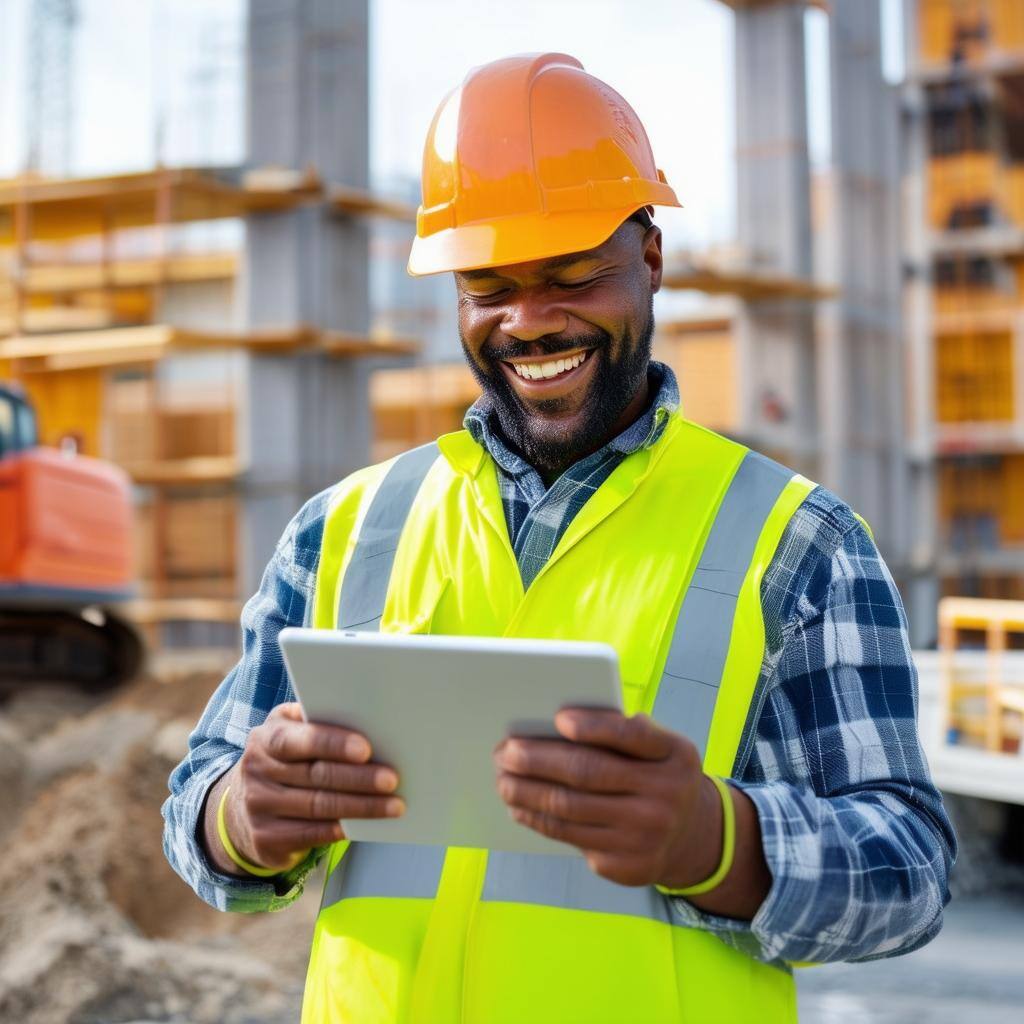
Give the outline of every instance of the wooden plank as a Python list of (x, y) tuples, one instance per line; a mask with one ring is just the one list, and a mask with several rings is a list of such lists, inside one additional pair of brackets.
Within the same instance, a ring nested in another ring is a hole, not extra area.
[(659, 337), (670, 338), (680, 337), (711, 332), (730, 331), (732, 327), (732, 317), (728, 315), (713, 315), (665, 321), (659, 321), (656, 326), (656, 333)]
[(329, 355), (339, 357), (372, 356), (376, 355), (389, 356), (407, 356), (416, 354), (420, 349), (420, 343), (416, 340), (404, 338), (377, 337), (337, 331), (323, 331), (318, 334), (317, 347)]
[[(987, 333), (1008, 332), (1012, 330), (1018, 317), (1017, 300), (1010, 300), (1005, 308), (978, 308), (937, 311), (933, 319), (934, 331), (935, 335), (961, 335), (973, 332)], [(936, 299), (940, 290), (936, 290)]]
[(416, 222), (417, 208), (413, 205), (397, 200), (385, 198), (365, 190), (346, 186), (331, 186), (328, 192), (328, 202), (336, 213), (351, 215), (372, 215), (412, 223)]
[(782, 4), (797, 4), (818, 9), (828, 13), (830, 9), (828, 0), (718, 0), (724, 5), (736, 11), (741, 11), (774, 6)]
[(696, 264), (676, 264), (667, 268), (662, 283), (665, 288), (700, 291), (709, 294), (721, 294), (734, 295), (749, 301), (784, 299), (822, 300), (835, 297), (838, 293), (837, 288), (808, 280), (750, 271), (718, 269)]
[(160, 192), (169, 194), (176, 222), (242, 217), (248, 213), (284, 210), (318, 199), (323, 194), (319, 181), (304, 176), (280, 178), (249, 176), (245, 185), (229, 171), (214, 172), (197, 168), (179, 168), (91, 178), (53, 180), (22, 178), (0, 181), (0, 245), (14, 242), (16, 209), (29, 209), (33, 240), (58, 240), (128, 228), (150, 226), (159, 221)]
[(253, 352), (280, 354), (315, 347), (332, 356), (343, 357), (370, 356), (408, 356), (419, 351), (419, 343), (411, 339), (383, 338), (332, 331), (318, 331), (305, 326), (258, 330), (243, 334), (199, 331), (157, 324), (136, 327), (53, 334), (17, 335), (0, 341), (0, 359), (27, 361), (23, 369), (30, 372), (97, 366), (131, 365), (156, 360), (173, 351), (244, 349)]
[(271, 168), (241, 172), (237, 169), (176, 168), (79, 179), (20, 178), (0, 180), (0, 244), (12, 244), (15, 239), (15, 215), (18, 208), (29, 210), (32, 240), (60, 240), (130, 228), (152, 226), (160, 222), (160, 198), (163, 193), (176, 222), (220, 219), (290, 209), (302, 204), (325, 200), (338, 214), (383, 216), (413, 223), (417, 210), (410, 204), (377, 195), (366, 190), (338, 184), (325, 186), (314, 173)]
[(105, 269), (100, 262), (39, 265), (29, 267), (23, 278), (26, 293), (64, 294), (89, 290), (151, 287), (163, 282), (173, 283), (230, 279), (236, 276), (238, 268), (238, 255), (234, 252), (216, 253), (174, 253), (163, 259), (151, 258), (114, 260)]
[(123, 468), (137, 484), (159, 486), (176, 486), (235, 481), (245, 469), (237, 455), (224, 456), (201, 456), (179, 459), (167, 459), (121, 464)]
[(122, 606), (127, 617), (140, 625), (177, 621), (238, 622), (241, 610), (241, 603), (236, 600), (229, 600), (209, 598), (144, 598), (129, 602)]
[(993, 600), (981, 598), (953, 597), (945, 597), (940, 600), (938, 611), (940, 624), (952, 627), (985, 630), (994, 622), (1009, 630), (1024, 631), (1024, 601)]
[(915, 83), (925, 85), (937, 84), (954, 80), (961, 81), (966, 79), (985, 80), (1018, 74), (1024, 71), (1024, 46), (1011, 50), (991, 50), (968, 62), (954, 63), (948, 60), (936, 62), (923, 61), (913, 68), (909, 69), (908, 79)]
[(104, 329), (110, 328), (118, 325), (118, 320), (106, 309), (77, 306), (50, 306), (48, 307), (27, 307), (23, 309), (18, 323), (13, 312), (0, 311), (0, 337), (12, 335), (17, 331), (36, 333), (44, 333)]

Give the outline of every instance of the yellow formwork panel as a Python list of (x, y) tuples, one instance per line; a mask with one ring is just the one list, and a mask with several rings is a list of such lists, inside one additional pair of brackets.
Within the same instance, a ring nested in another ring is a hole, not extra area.
[(928, 223), (937, 230), (945, 230), (950, 227), (953, 214), (958, 207), (988, 201), (1002, 206), (1003, 180), (995, 153), (983, 152), (967, 152), (933, 158), (928, 164)]
[(1009, 50), (1024, 49), (1024, 4), (1019, 0), (995, 0), (992, 22), (993, 30), (993, 43), (996, 48)]
[(938, 468), (940, 525), (944, 536), (951, 537), (957, 520), (987, 518), (993, 523), (996, 536), (1001, 544), (1016, 544), (1024, 540), (1024, 454), (1010, 454), (976, 459), (941, 461)]
[(1014, 420), (1013, 385), (1013, 353), (1012, 336), (1009, 331), (939, 335), (935, 340), (936, 372), (936, 412), (939, 423), (1008, 422)]
[(655, 348), (655, 356), (671, 366), (678, 379), (683, 413), (689, 419), (715, 430), (728, 433), (737, 430), (739, 420), (738, 387), (735, 344), (730, 329), (693, 332), (683, 335), (658, 338)]
[[(41, 444), (57, 447), (64, 438), (73, 438), (82, 454), (99, 457), (101, 450), (102, 411), (103, 401), (103, 376), (100, 370), (89, 369), (65, 372), (33, 374), (22, 377), (21, 381), (36, 411)], [(6, 375), (0, 363), (0, 375)]]
[(1003, 540), (1009, 543), (1019, 543), (1024, 540), (1024, 456), (1018, 454), (1005, 456), (1003, 460), (1001, 496), (999, 513), (1000, 533)]
[(949, 0), (920, 0), (918, 7), (920, 52), (922, 60), (929, 63), (937, 63), (947, 60), (953, 38), (953, 10)]
[(950, 63), (955, 53), (968, 62), (982, 59), (992, 51), (1007, 51), (1024, 47), (1024, 4), (1019, 0), (918, 0), (919, 26), (919, 50), (921, 61), (930, 64)]
[[(1024, 227), (1024, 164), (1015, 163), (1008, 166), (1005, 170), (1004, 209), (1009, 220), (1017, 226)], [(1024, 3), (1022, 3), (1022, 17), (1024, 17)]]

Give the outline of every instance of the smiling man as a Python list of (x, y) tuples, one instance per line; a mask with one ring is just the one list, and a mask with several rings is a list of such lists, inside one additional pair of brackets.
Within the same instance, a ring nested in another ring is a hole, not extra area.
[[(348, 478), (309, 502), (286, 529), (258, 592), (243, 612), (244, 652), (201, 718), (165, 803), (165, 852), (198, 895), (223, 910), (275, 910), (295, 899), (313, 865), (325, 858), (327, 877), (311, 953), (303, 1015), (306, 1022), (776, 1022), (796, 1019), (793, 964), (891, 956), (921, 946), (939, 931), (955, 841), (916, 737), (916, 680), (901, 601), (865, 523), (839, 498), (773, 461), (684, 419), (672, 371), (650, 360), (654, 296), (662, 281), (662, 241), (650, 211), (679, 202), (654, 162), (644, 128), (624, 99), (565, 54), (516, 56), (475, 69), (440, 106), (427, 138), (412, 274), (454, 271), (463, 351), (484, 392), (458, 432)], [(618, 651), (626, 714), (568, 709), (555, 719), (561, 740), (508, 739), (494, 752), (495, 786), (516, 821), (579, 849), (579, 858), (346, 842), (337, 819), (402, 814), (402, 779), (373, 756), (373, 737), (302, 721), (276, 642), (284, 625), (604, 641)]]

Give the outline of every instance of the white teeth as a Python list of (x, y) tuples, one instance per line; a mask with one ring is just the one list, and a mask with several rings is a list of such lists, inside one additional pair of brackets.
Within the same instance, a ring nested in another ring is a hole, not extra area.
[(512, 363), (513, 367), (518, 375), (526, 379), (535, 380), (552, 378), (577, 367), (586, 359), (590, 350), (577, 354), (567, 359), (561, 359), (540, 363)]

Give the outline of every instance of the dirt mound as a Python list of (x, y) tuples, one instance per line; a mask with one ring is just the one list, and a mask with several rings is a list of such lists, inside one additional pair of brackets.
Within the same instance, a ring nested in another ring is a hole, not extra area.
[(105, 701), (88, 707), (79, 696), (50, 692), (41, 705), (37, 694), (0, 707), (0, 832), (0, 1020), (28, 1024), (107, 1024), (144, 1020), (262, 1024), (297, 1021), (306, 959), (316, 910), (317, 882), (298, 904), (276, 915), (222, 915), (203, 904), (168, 867), (162, 852), (160, 806), (166, 795), (167, 775), (185, 751), (187, 736), (220, 677), (195, 673), (166, 684), (147, 677)]

